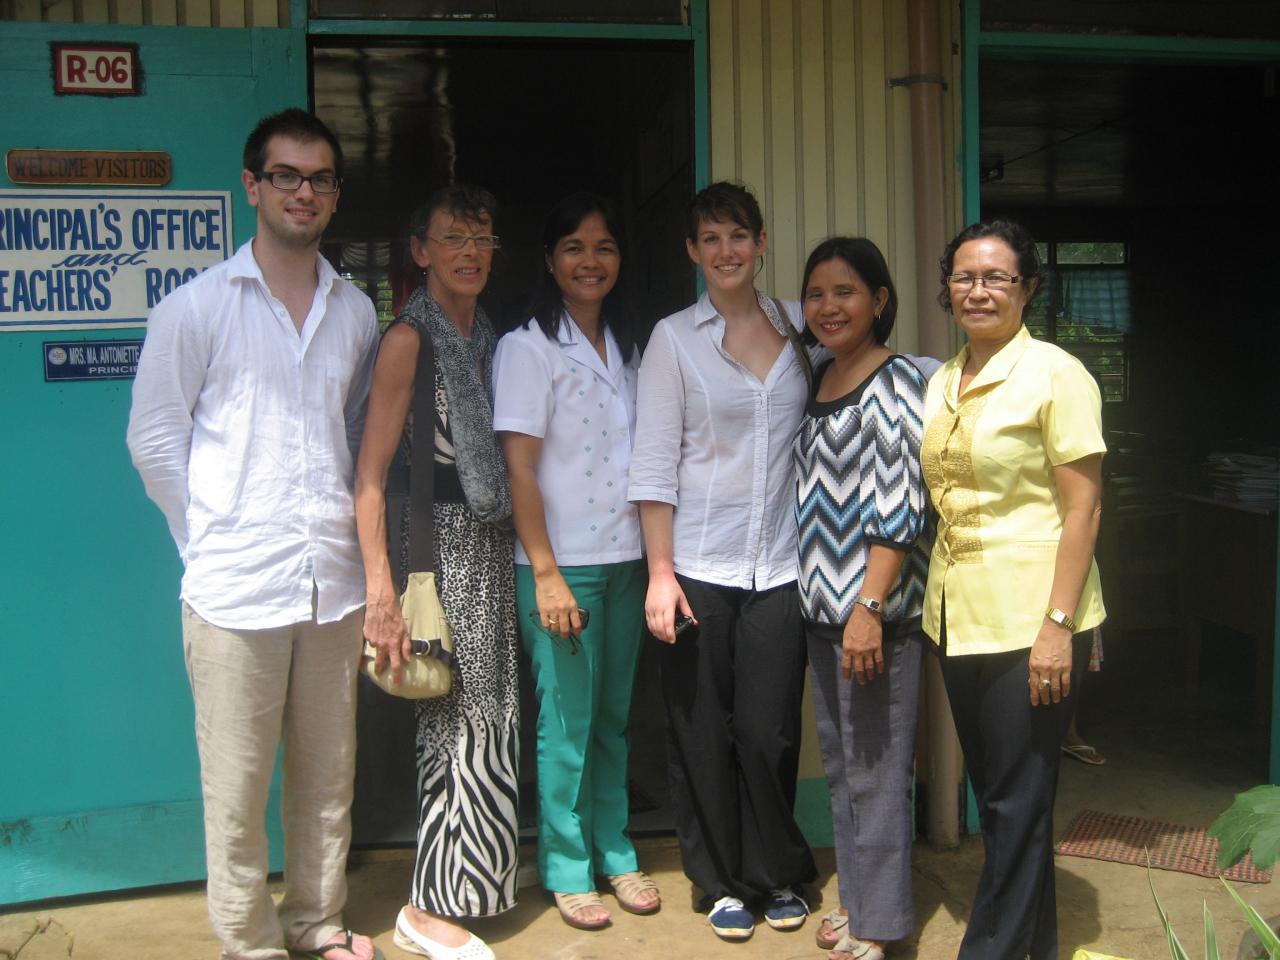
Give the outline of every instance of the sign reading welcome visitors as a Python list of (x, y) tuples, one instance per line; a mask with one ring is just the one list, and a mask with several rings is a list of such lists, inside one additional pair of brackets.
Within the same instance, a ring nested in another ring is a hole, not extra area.
[(163, 186), (171, 177), (171, 159), (168, 153), (156, 151), (96, 151), (29, 149), (12, 149), (6, 152), (6, 171), (10, 180), (18, 184), (46, 185), (57, 184), (151, 186)]
[(180, 192), (174, 191), (62, 191), (0, 191), (0, 331), (113, 329), (144, 326), (149, 310), (173, 289), (232, 254), (231, 197), (227, 191)]

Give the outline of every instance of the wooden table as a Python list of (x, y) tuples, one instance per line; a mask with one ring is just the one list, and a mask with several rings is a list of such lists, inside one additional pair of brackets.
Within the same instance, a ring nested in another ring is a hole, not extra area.
[(1275, 599), (1277, 564), (1277, 516), (1275, 507), (1225, 501), (1198, 494), (1177, 494), (1183, 505), (1180, 522), (1181, 598), (1182, 628), (1187, 649), (1186, 688), (1191, 694), (1198, 690), (1203, 626), (1205, 620), (1228, 628), (1252, 639), (1255, 645), (1254, 716), (1261, 723), (1270, 717), (1275, 640)]

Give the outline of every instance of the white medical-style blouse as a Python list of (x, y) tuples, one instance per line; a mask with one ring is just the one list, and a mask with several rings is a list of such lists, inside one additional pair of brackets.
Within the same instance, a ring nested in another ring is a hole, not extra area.
[[(636, 394), (639, 360), (638, 349), (624, 365), (616, 339), (606, 330), (607, 365), (568, 314), (564, 313), (556, 340), (548, 339), (533, 319), (500, 338), (494, 362), (494, 429), (542, 438), (543, 446), (537, 474), (550, 542), (559, 566), (593, 565), (634, 560), (643, 556), (638, 509), (626, 499), (636, 416)], [(519, 541), (515, 553), (516, 563), (530, 563)]]

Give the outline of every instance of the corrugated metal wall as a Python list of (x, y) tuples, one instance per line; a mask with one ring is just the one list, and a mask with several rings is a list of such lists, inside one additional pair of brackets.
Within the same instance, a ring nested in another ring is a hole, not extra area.
[[(805, 257), (817, 242), (833, 234), (864, 235), (877, 242), (888, 259), (901, 301), (893, 344), (908, 353), (916, 348), (920, 306), (916, 301), (909, 93), (906, 87), (889, 87), (889, 79), (908, 74), (906, 4), (898, 0), (709, 0), (711, 177), (741, 180), (754, 190), (764, 209), (770, 243), (759, 285), (776, 295), (796, 299)], [(959, 3), (939, 0), (943, 36), (942, 62), (948, 66), (946, 155), (955, 159), (959, 134)], [(959, 167), (948, 163), (946, 216), (949, 228), (959, 224)], [(930, 322), (938, 322), (939, 307), (924, 304)]]
[[(797, 299), (805, 258), (818, 241), (839, 233), (872, 238), (886, 255), (899, 297), (899, 313), (890, 344), (902, 352), (917, 352), (920, 323), (944, 324), (954, 347), (954, 325), (934, 302), (917, 303), (909, 88), (889, 86), (889, 79), (908, 75), (907, 4), (901, 0), (708, 0), (711, 178), (740, 180), (752, 189), (762, 206), (770, 242), (758, 286), (778, 296)], [(943, 102), (947, 237), (953, 235), (961, 222), (959, 0), (938, 0), (942, 51), (947, 87)], [(810, 690), (806, 689), (800, 775), (802, 781), (822, 778)], [(942, 250), (928, 253), (935, 262)]]
[(289, 25), (289, 0), (0, 0), (0, 19), (33, 22), (139, 25), (233, 27), (275, 27)]

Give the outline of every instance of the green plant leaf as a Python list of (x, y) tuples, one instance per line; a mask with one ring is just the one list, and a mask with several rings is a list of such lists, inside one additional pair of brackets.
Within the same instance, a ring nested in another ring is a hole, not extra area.
[(1166, 937), (1170, 952), (1171, 960), (1189, 960), (1189, 957), (1173, 929), (1166, 912), (1160, 902), (1154, 886), (1148, 850), (1147, 855), (1147, 866), (1148, 882)]
[(1246, 917), (1263, 946), (1271, 957), (1275, 957), (1280, 947), (1280, 938), (1267, 922), (1253, 907), (1246, 903), (1232, 886), (1224, 878), (1218, 877)]
[(1206, 960), (1219, 960), (1219, 953), (1214, 922), (1206, 900), (1203, 904), (1204, 925), (1205, 955)]
[(1219, 841), (1219, 869), (1225, 870), (1236, 864), (1252, 849), (1254, 864), (1260, 869), (1268, 869), (1280, 856), (1280, 786), (1262, 785), (1236, 795), (1232, 805), (1217, 818), (1206, 833)]

